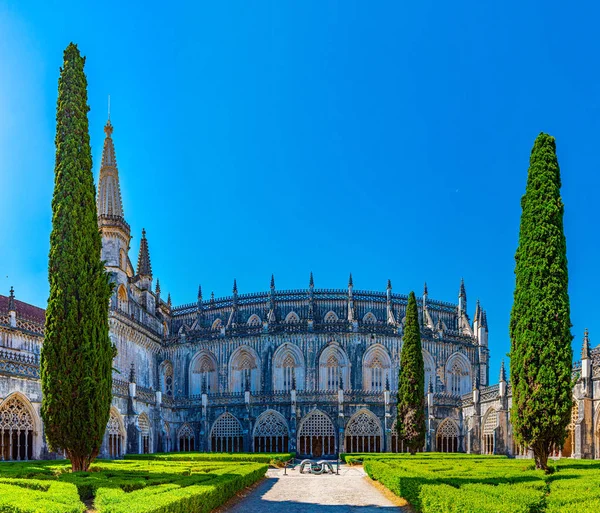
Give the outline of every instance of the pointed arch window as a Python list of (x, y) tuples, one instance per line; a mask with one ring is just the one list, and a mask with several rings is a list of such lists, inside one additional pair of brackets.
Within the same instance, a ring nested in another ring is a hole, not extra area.
[(173, 397), (173, 387), (174, 383), (173, 374), (173, 367), (171, 362), (167, 362), (163, 364), (162, 374), (162, 393), (169, 397)]
[(363, 318), (363, 323), (368, 324), (374, 324), (378, 321), (377, 320), (375, 316), (372, 312), (368, 312)]
[(194, 357), (191, 363), (190, 390), (190, 395), (199, 395), (204, 393), (209, 394), (217, 392), (218, 386), (217, 363), (216, 359), (212, 353), (208, 351), (202, 351)]
[(458, 452), (459, 448), (459, 432), (458, 427), (455, 422), (447, 418), (442, 422), (438, 428), (436, 436), (437, 448), (438, 452), (453, 453)]
[(289, 313), (288, 313), (285, 319), (285, 322), (288, 323), (296, 323), (300, 322), (300, 319), (298, 315), (293, 311)]
[(17, 397), (11, 397), (0, 406), (0, 460), (29, 460), (33, 458), (34, 431), (34, 421), (30, 411), (21, 399)]
[(140, 448), (142, 454), (150, 454), (150, 423), (148, 417), (144, 412), (138, 417), (138, 426), (140, 430), (141, 441)]
[(498, 426), (497, 413), (492, 407), (487, 414), (485, 422), (483, 428), (483, 453), (489, 455), (494, 454), (495, 450), (495, 434), (497, 426)]
[(247, 324), (251, 327), (257, 327), (262, 326), (262, 322), (259, 316), (255, 314), (253, 314), (248, 320)]
[(213, 452), (243, 452), (243, 436), (240, 423), (237, 418), (227, 411), (219, 417), (215, 422), (211, 430), (211, 446)]
[(180, 429), (178, 434), (179, 444), (179, 452), (187, 452), (194, 451), (195, 441), (195, 437), (194, 432), (192, 428), (189, 424), (185, 423)]
[(288, 448), (289, 434), (287, 425), (284, 418), (278, 413), (272, 410), (269, 410), (258, 417), (253, 433), (254, 443), (254, 452), (269, 453), (280, 453), (287, 452)]
[(325, 315), (324, 320), (324, 322), (327, 323), (332, 323), (337, 322), (339, 318), (338, 317), (336, 313), (332, 311), (330, 311)]
[(370, 411), (364, 410), (356, 413), (350, 420), (346, 428), (345, 450), (348, 452), (381, 452), (382, 448), (382, 431), (381, 426), (377, 418)]
[(109, 457), (113, 459), (121, 457), (123, 454), (124, 441), (123, 428), (117, 412), (111, 410), (107, 426), (108, 442), (108, 447)]

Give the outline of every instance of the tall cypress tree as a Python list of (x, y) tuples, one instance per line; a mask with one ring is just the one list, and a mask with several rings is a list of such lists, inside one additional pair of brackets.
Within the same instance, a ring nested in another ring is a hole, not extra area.
[(564, 206), (560, 194), (561, 181), (554, 137), (541, 133), (536, 139), (531, 154), (526, 191), (521, 201), (522, 211), (518, 249), (515, 256), (516, 285), (510, 323), (512, 402), (511, 419), (516, 442), (532, 449), (537, 468), (547, 470), (548, 455), (554, 446), (561, 447), (564, 442), (572, 405), (572, 387), (571, 378), (572, 356), (566, 242), (563, 227)]
[(424, 365), (421, 342), (418, 312), (415, 294), (411, 291), (408, 298), (401, 356), (399, 375), (397, 410), (397, 428), (399, 436), (404, 442), (411, 454), (415, 454), (417, 450), (424, 447), (426, 430), (425, 421), (425, 402)]
[(88, 124), (87, 81), (84, 71), (85, 58), (81, 56), (77, 46), (71, 43), (64, 52), (64, 61), (58, 84), (55, 174), (55, 183), (52, 204), (52, 230), (50, 239), (49, 272), (50, 293), (46, 313), (45, 336), (41, 354), (42, 416), (48, 445), (53, 450), (65, 450), (74, 471), (87, 470), (99, 451), (108, 420), (112, 393), (112, 362), (114, 351), (108, 335), (108, 309), (111, 287), (101, 259), (101, 239), (98, 228)]

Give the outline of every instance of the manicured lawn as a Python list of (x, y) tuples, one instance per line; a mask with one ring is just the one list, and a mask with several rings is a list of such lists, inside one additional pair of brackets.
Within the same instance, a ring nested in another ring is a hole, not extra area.
[(274, 456), (288, 460), (291, 455), (244, 455), (185, 453), (138, 457), (120, 461), (98, 460), (92, 467), (90, 472), (70, 473), (70, 464), (60, 461), (0, 462), (0, 512), (23, 513), (83, 513), (91, 504), (100, 513), (159, 513), (208, 512), (222, 504), (240, 490), (259, 480), (264, 476), (270, 462)]
[(365, 469), (370, 477), (380, 482), (397, 495), (409, 501), (419, 513), (576, 513), (600, 511), (600, 461), (563, 459), (553, 463), (556, 471), (549, 475), (535, 469), (532, 459), (510, 459), (505, 457), (431, 453), (412, 456), (391, 454), (343, 455), (347, 462), (363, 460)]

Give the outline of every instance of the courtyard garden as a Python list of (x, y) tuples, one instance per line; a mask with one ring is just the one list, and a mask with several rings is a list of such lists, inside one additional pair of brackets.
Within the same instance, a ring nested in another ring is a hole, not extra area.
[(366, 473), (398, 496), (407, 500), (418, 513), (576, 513), (596, 511), (600, 508), (600, 462), (591, 460), (580, 460), (564, 459), (551, 463), (551, 474), (536, 469), (532, 459), (511, 459), (501, 456), (481, 456), (458, 454), (425, 453), (412, 456), (408, 454), (362, 454), (342, 455), (347, 463), (363, 463)]
[(290, 458), (292, 454), (219, 454), (177, 453), (140, 456), (131, 456), (124, 460), (97, 460), (87, 472), (71, 472), (71, 465), (65, 461), (46, 461), (8, 462), (0, 464), (0, 512), (21, 513), (81, 513), (87, 511), (96, 511), (100, 513), (179, 513), (208, 512), (224, 503), (237, 492), (262, 479), (270, 463), (277, 465)]

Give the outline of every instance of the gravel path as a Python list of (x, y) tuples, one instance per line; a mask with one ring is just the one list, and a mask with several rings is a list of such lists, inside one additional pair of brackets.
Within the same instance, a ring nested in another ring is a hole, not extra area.
[(315, 511), (337, 513), (353, 512), (362, 513), (375, 513), (384, 508), (388, 508), (389, 513), (398, 513), (408, 511), (398, 506), (368, 481), (361, 467), (340, 466), (340, 475), (318, 475), (300, 474), (298, 470), (289, 470), (285, 476), (282, 469), (269, 469), (266, 479), (244, 498), (224, 510), (234, 513), (310, 513)]

